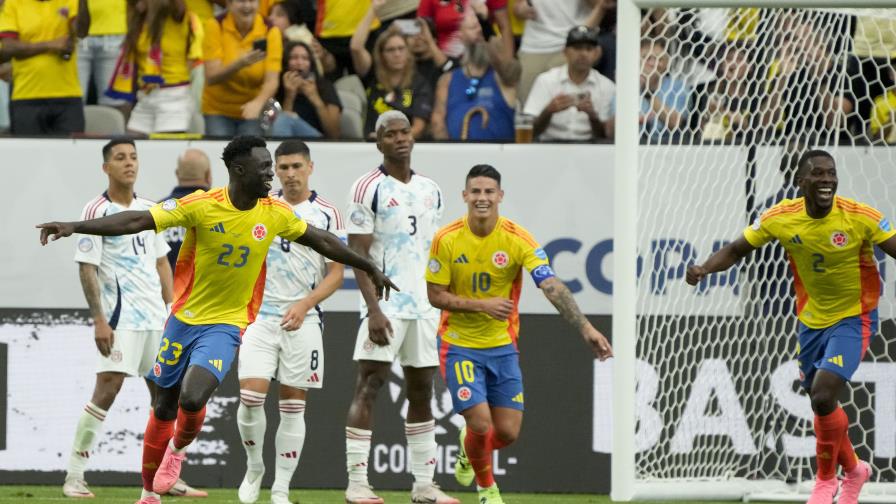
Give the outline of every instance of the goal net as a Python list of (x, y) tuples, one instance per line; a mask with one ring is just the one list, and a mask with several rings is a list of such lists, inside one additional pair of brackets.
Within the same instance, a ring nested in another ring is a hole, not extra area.
[[(881, 9), (783, 9), (745, 8), (651, 8), (641, 12), (639, 144), (637, 155), (637, 216), (635, 236), (639, 258), (635, 326), (636, 389), (635, 402), (634, 477), (636, 487), (660, 483), (657, 497), (701, 498), (745, 496), (749, 499), (797, 499), (808, 494), (814, 482), (815, 441), (809, 397), (800, 389), (791, 272), (781, 246), (769, 244), (727, 272), (712, 275), (694, 289), (684, 283), (686, 265), (700, 262), (738, 235), (765, 209), (781, 199), (795, 197), (797, 189), (792, 177), (798, 155), (810, 148), (828, 149), (838, 162), (839, 194), (871, 204), (893, 219), (896, 215), (896, 155), (887, 142), (896, 142), (896, 69), (896, 11)], [(884, 285), (880, 308), (880, 329), (841, 402), (851, 421), (849, 433), (859, 457), (874, 466), (873, 482), (863, 492), (867, 502), (896, 502), (896, 328), (891, 320), (896, 306), (896, 266), (876, 250)]]

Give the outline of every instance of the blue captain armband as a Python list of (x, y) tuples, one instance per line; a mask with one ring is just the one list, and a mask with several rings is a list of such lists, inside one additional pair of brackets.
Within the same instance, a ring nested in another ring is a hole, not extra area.
[(556, 276), (550, 265), (542, 264), (531, 271), (531, 275), (534, 282), (538, 287), (545, 280)]

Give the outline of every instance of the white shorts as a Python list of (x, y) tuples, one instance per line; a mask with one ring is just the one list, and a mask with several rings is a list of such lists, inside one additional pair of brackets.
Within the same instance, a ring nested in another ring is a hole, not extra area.
[(239, 352), (238, 369), (238, 379), (259, 378), (268, 380), (275, 378), (283, 385), (303, 389), (322, 388), (324, 373), (323, 346), (321, 324), (313, 321), (306, 321), (297, 331), (286, 331), (280, 328), (279, 321), (271, 320), (256, 320), (253, 324), (249, 325), (244, 334)]
[(126, 129), (147, 134), (161, 132), (184, 132), (188, 131), (194, 107), (189, 84), (171, 87), (154, 89), (149, 93), (138, 91), (137, 96), (137, 101), (132, 111)]
[(366, 316), (361, 323), (356, 341), (353, 357), (354, 361), (363, 360), (393, 362), (397, 356), (400, 360), (400, 364), (405, 367), (422, 368), (439, 366), (439, 361), (437, 346), (437, 331), (439, 318), (421, 319), (389, 319), (393, 330), (389, 345), (381, 346), (375, 344), (369, 339), (368, 320)]
[(112, 350), (108, 358), (99, 354), (96, 373), (110, 372), (124, 373), (129, 376), (146, 376), (152, 368), (158, 353), (162, 331), (113, 330), (114, 337)]

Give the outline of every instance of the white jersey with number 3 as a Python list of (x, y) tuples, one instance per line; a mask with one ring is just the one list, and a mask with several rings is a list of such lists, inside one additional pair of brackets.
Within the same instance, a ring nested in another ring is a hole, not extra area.
[[(347, 233), (352, 234), (372, 234), (373, 239), (368, 255), (402, 291), (391, 292), (389, 301), (381, 300), (379, 305), (387, 317), (403, 319), (420, 319), (438, 317), (440, 313), (428, 303), (425, 272), (433, 236), (440, 226), (443, 210), (442, 192), (435, 181), (412, 172), (411, 180), (406, 184), (386, 174), (385, 169), (381, 166), (361, 177), (352, 185), (348, 210)], [(362, 298), (361, 305), (362, 316), (366, 314), (366, 305)]]
[[(161, 292), (161, 285), (157, 268), (157, 258), (166, 257), (169, 248), (162, 235), (148, 229), (136, 234), (116, 236), (75, 235), (76, 250), (74, 258), (76, 262), (97, 265), (102, 309), (106, 320), (113, 329), (132, 330), (162, 330), (167, 314)], [(106, 192), (87, 204), (81, 214), (81, 220), (93, 219), (129, 210), (148, 210), (155, 202), (135, 197), (127, 208), (110, 201)]]
[[(323, 279), (326, 274), (326, 263), (331, 262), (312, 249), (284, 239), (278, 235), (271, 244), (266, 261), (266, 280), (263, 298), (258, 317), (262, 319), (275, 319), (278, 323), (288, 307), (300, 299), (305, 298)], [(319, 196), (316, 192), (312, 191), (309, 199), (293, 206), (294, 212), (310, 225), (331, 232), (345, 242), (345, 233), (341, 215), (336, 207)], [(320, 308), (315, 307), (306, 314), (305, 323), (316, 323), (319, 319)], [(281, 191), (274, 191), (270, 195), (285, 201)]]

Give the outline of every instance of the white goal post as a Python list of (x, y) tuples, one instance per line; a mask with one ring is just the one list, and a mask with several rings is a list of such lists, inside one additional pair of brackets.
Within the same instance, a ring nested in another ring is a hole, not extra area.
[[(808, 399), (796, 387), (794, 314), (785, 311), (783, 257), (773, 250), (732, 269), (737, 271), (694, 289), (683, 285), (684, 263), (705, 260), (712, 251), (733, 238), (762, 210), (762, 202), (785, 193), (795, 157), (803, 150), (816, 147), (830, 150), (839, 164), (841, 195), (873, 204), (892, 220), (896, 217), (896, 147), (866, 133), (867, 120), (851, 105), (811, 120), (820, 133), (808, 139), (789, 140), (790, 115), (801, 113), (781, 101), (806, 99), (806, 88), (783, 89), (778, 96), (770, 75), (785, 75), (781, 58), (759, 63), (756, 51), (748, 53), (755, 92), (767, 95), (762, 107), (774, 108), (760, 133), (748, 131), (733, 141), (728, 122), (715, 124), (711, 121), (693, 123), (704, 139), (687, 134), (652, 137), (645, 119), (641, 81), (642, 9), (673, 8), (757, 8), (776, 16), (782, 12), (813, 18), (806, 23), (838, 46), (820, 72), (821, 90), (835, 98), (852, 82), (847, 76), (854, 16), (869, 8), (868, 15), (896, 20), (896, 0), (618, 0), (615, 139), (612, 339), (614, 350), (613, 373), (612, 500), (715, 500), (805, 502), (813, 485), (814, 443)], [(858, 455), (871, 460), (876, 472), (862, 494), (861, 503), (896, 503), (896, 412), (896, 293), (896, 263), (877, 257), (885, 271), (880, 320), (889, 332), (872, 345), (844, 403)], [(717, 50), (696, 43), (682, 54), (695, 60), (678, 70), (685, 80), (717, 69), (700, 67)], [(821, 66), (806, 52), (802, 64)]]

